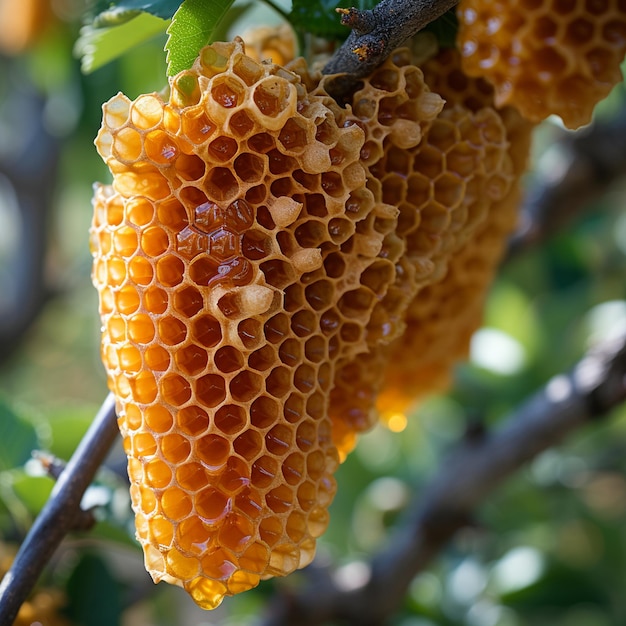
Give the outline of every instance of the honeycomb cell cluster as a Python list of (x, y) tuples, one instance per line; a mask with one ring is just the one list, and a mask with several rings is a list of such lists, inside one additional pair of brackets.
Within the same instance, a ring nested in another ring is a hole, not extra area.
[[(519, 179), (526, 166), (532, 125), (509, 106), (497, 112), (493, 102), (493, 89), (483, 80), (466, 77), (460, 66), (460, 57), (454, 50), (444, 50), (418, 70), (409, 49), (398, 50), (371, 76), (365, 79), (348, 104), (348, 119), (363, 128), (366, 138), (360, 155), (367, 172), (367, 185), (378, 202), (397, 208), (397, 216), (383, 232), (384, 257), (395, 264), (395, 278), (385, 293), (381, 293), (366, 331), (366, 350), (340, 362), (331, 394), (330, 408), (335, 438), (342, 458), (353, 447), (357, 435), (372, 426), (378, 418), (405, 411), (421, 394), (443, 389), (456, 362), (465, 355), (470, 335), (480, 325), (483, 302), (507, 236), (515, 226), (519, 196)], [(435, 119), (422, 114), (428, 106), (439, 113)], [(437, 94), (446, 98), (444, 110)], [(322, 79), (318, 90), (324, 88), (328, 79)], [(369, 228), (367, 220), (358, 227)]]
[[(183, 586), (204, 609), (216, 607), (224, 597), (254, 587), (260, 579), (286, 574), (311, 562), (316, 540), (328, 524), (328, 508), (336, 489), (333, 475), (339, 459), (329, 402), (337, 371), (357, 355), (367, 351), (377, 304), (396, 280), (396, 259), (402, 251), (387, 249), (400, 212), (369, 190), (361, 159), (366, 133), (325, 93), (311, 93), (299, 75), (272, 64), (253, 61), (238, 41), (205, 47), (192, 68), (172, 78), (167, 102), (154, 93), (131, 101), (120, 93), (105, 104), (96, 146), (113, 174), (113, 185), (96, 185), (91, 243), (94, 256), (93, 281), (99, 293), (102, 328), (102, 356), (117, 408), (126, 450), (137, 533), (152, 577)], [(423, 106), (410, 109), (413, 126), (434, 119), (442, 103), (421, 85)]]
[[(453, 243), (453, 253), (448, 256), (445, 268), (420, 290), (407, 309), (405, 334), (389, 348), (378, 406), (383, 417), (402, 412), (424, 395), (445, 389), (449, 384), (454, 364), (467, 356), (471, 335), (481, 325), (484, 302), (509, 236), (516, 225), (521, 193), (520, 179), (526, 169), (534, 124), (526, 120), (511, 106), (495, 110), (493, 88), (484, 79), (467, 77), (463, 72), (460, 55), (453, 49), (445, 49), (424, 64), (423, 68), (427, 84), (446, 99), (444, 110), (425, 139), (424, 152), (438, 156), (429, 160), (436, 172), (444, 167), (451, 168), (465, 184), (459, 211), (467, 214), (465, 231)], [(470, 126), (466, 120), (474, 120), (476, 127)]]
[(496, 106), (513, 105), (529, 120), (539, 122), (551, 114), (559, 115), (568, 128), (575, 128), (590, 123), (594, 105), (607, 96), (611, 89), (622, 80), (620, 65), (626, 53), (626, 2), (622, 0), (554, 0), (547, 2), (540, 0), (461, 0), (457, 10), (459, 21), (458, 45), (463, 55), (463, 69), (468, 75), (484, 77), (494, 85)]

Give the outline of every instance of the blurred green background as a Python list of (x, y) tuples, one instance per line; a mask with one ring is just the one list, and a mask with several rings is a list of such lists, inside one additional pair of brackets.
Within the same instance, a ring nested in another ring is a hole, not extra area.
[[(43, 254), (46, 301), (35, 321), (14, 348), (0, 357), (0, 536), (6, 544), (19, 544), (53, 486), (29, 453), (36, 447), (68, 459), (106, 394), (105, 376), (98, 355), (99, 329), (96, 292), (91, 286), (88, 241), (92, 182), (110, 179), (92, 144), (100, 123), (100, 104), (120, 90), (132, 97), (164, 87), (163, 39), (152, 40), (90, 75), (82, 75), (73, 51), (80, 24), (81, 3), (65, 2), (36, 44), (24, 54), (0, 58), (0, 155), (7, 163), (18, 154), (16, 129), (42, 127), (46, 140), (55, 145), (49, 167), (58, 167), (53, 186), (40, 190), (49, 202), (45, 249), (31, 249), (28, 233), (22, 233), (9, 197), (0, 184), (0, 279), (9, 281), (14, 243), (19, 240), (22, 254)], [(319, 559), (334, 561), (342, 578), (358, 580), (365, 560), (388, 541), (408, 504), (435, 473), (450, 448), (462, 436), (469, 418), (496, 424), (551, 377), (570, 368), (592, 343), (626, 319), (626, 181), (619, 181), (591, 205), (588, 212), (543, 246), (525, 252), (506, 263), (493, 289), (486, 312), (485, 327), (474, 337), (471, 362), (458, 367), (455, 389), (448, 395), (432, 398), (413, 412), (403, 433), (393, 433), (380, 426), (362, 438), (356, 450), (340, 468), (330, 528), (320, 542)], [(427, 573), (417, 576), (393, 626), (618, 626), (626, 623), (626, 407), (620, 407), (604, 421), (587, 427), (561, 448), (544, 453), (496, 493), (476, 514), (477, 527), (460, 533)], [(92, 533), (69, 537), (52, 561), (40, 585), (65, 591), (65, 616), (76, 625), (234, 626), (252, 624), (277, 586), (298, 586), (304, 575), (262, 583), (257, 590), (226, 600), (216, 612), (206, 613), (195, 608), (184, 592), (164, 585), (154, 587), (145, 572), (133, 528), (121, 451), (116, 449), (86, 498), (86, 504), (100, 504), (98, 525)], [(547, 122), (537, 132), (533, 160), (536, 173), (555, 163), (551, 150), (563, 132), (556, 122)], [(624, 114), (626, 88), (619, 86), (597, 114), (602, 119)], [(26, 94), (41, 103), (40, 121), (15, 112), (15, 93)], [(530, 173), (528, 185), (536, 184), (538, 175)]]

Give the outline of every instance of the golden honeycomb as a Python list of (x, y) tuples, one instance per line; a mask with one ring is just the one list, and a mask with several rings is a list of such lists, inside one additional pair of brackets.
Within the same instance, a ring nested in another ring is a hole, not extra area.
[[(342, 460), (355, 445), (357, 435), (371, 427), (377, 419), (374, 405), (381, 372), (364, 366), (379, 350), (401, 334), (406, 308), (421, 282), (427, 281), (436, 266), (430, 261), (435, 245), (443, 235), (448, 223), (436, 211), (446, 212), (447, 208), (437, 206), (432, 211), (433, 215), (425, 214), (422, 221), (422, 241), (429, 240), (427, 249), (415, 250), (412, 255), (407, 255), (407, 233), (415, 230), (420, 219), (419, 210), (406, 198), (413, 194), (423, 175), (418, 173), (417, 147), (443, 107), (443, 100), (425, 85), (422, 73), (411, 61), (408, 50), (401, 49), (394, 52), (347, 100), (344, 124), (351, 123), (364, 129), (365, 142), (361, 151), (361, 160), (367, 172), (367, 186), (380, 206), (385, 207), (385, 215), (372, 215), (357, 224), (357, 234), (371, 239), (377, 232), (381, 239), (377, 262), (361, 275), (361, 283), (369, 288), (375, 299), (368, 323), (364, 327), (364, 349), (346, 354), (338, 363), (329, 409), (333, 425), (333, 436)], [(302, 72), (303, 80), (317, 93), (324, 94), (331, 78), (308, 74), (297, 62), (294, 69)], [(360, 330), (354, 324), (343, 326), (346, 339)]]
[(265, 60), (269, 60), (275, 64), (283, 66), (292, 61), (296, 57), (297, 43), (296, 36), (290, 25), (286, 23), (283, 23), (278, 26), (258, 26), (250, 28), (242, 34), (242, 38), (245, 43), (246, 55), (260, 62)]
[[(370, 342), (369, 329), (377, 303), (394, 281), (399, 248), (393, 252), (384, 247), (397, 222), (398, 210), (374, 198), (361, 163), (365, 134), (326, 93), (310, 93), (298, 74), (269, 63), (258, 63), (246, 55), (241, 41), (205, 47), (191, 69), (173, 77), (167, 102), (155, 94), (141, 96), (132, 102), (120, 93), (103, 106), (103, 123), (95, 144), (113, 174), (113, 185), (96, 185), (91, 243), (94, 256), (93, 281), (99, 293), (102, 328), (102, 356), (111, 390), (115, 393), (121, 431), (124, 437), (138, 537), (152, 578), (180, 585), (204, 608), (216, 607), (224, 597), (251, 588), (262, 578), (286, 574), (312, 561), (316, 539), (326, 528), (338, 460), (328, 402), (337, 368), (366, 350)], [(411, 108), (412, 124), (434, 118), (441, 105), (439, 97), (423, 94), (421, 114)]]
[[(375, 226), (367, 220), (357, 228), (375, 228), (384, 235), (382, 256), (395, 263), (395, 279), (378, 294), (378, 301), (366, 329), (366, 350), (340, 362), (331, 394), (330, 410), (333, 421), (333, 435), (342, 458), (354, 447), (357, 434), (371, 427), (378, 417), (377, 398), (382, 386), (386, 386), (378, 406), (383, 416), (406, 406), (395, 398), (428, 386), (429, 368), (421, 368), (423, 350), (401, 349), (417, 341), (415, 321), (425, 310), (438, 310), (449, 323), (446, 336), (465, 346), (466, 337), (457, 338), (453, 327), (461, 323), (444, 310), (445, 303), (432, 296), (428, 286), (444, 283), (449, 267), (469, 243), (470, 250), (485, 222), (506, 220), (506, 229), (513, 228), (515, 211), (502, 211), (499, 204), (512, 193), (514, 170), (508, 129), (523, 138), (525, 143), (516, 142), (514, 152), (521, 169), (526, 157), (520, 151), (529, 148), (529, 133), (520, 130), (531, 126), (511, 110), (499, 113), (493, 108), (492, 89), (483, 81), (465, 80), (461, 95), (446, 95), (447, 81), (459, 88), (458, 80), (444, 78), (459, 68), (458, 56), (447, 59), (445, 52), (425, 67), (426, 81), (407, 48), (398, 50), (349, 98), (347, 118), (364, 128), (366, 139), (360, 156), (367, 172), (367, 184), (377, 202), (396, 208), (397, 217)], [(460, 300), (466, 299), (470, 320), (465, 320), (474, 331), (478, 318), (468, 308), (481, 308), (482, 301), (466, 290)], [(443, 365), (446, 372), (462, 353), (453, 351)], [(442, 102), (436, 94), (441, 93), (449, 102), (440, 114)], [(478, 271), (485, 285), (490, 277)], [(423, 115), (426, 108), (432, 107), (431, 116)], [(435, 62), (441, 66), (439, 73), (434, 71)], [(399, 347), (389, 348), (394, 339)]]
[(538, 0), (460, 0), (457, 11), (459, 22), (458, 46), (463, 56), (463, 69), (469, 76), (484, 77), (494, 85), (496, 106), (513, 105), (529, 120), (539, 122), (551, 114), (559, 115), (567, 128), (577, 128), (590, 122), (595, 104), (607, 96), (613, 86), (622, 81), (620, 66), (626, 53), (626, 2), (622, 0), (555, 0), (549, 3)]
[[(391, 347), (383, 389), (377, 401), (383, 417), (401, 412), (423, 395), (444, 389), (449, 383), (452, 368), (458, 360), (466, 357), (471, 335), (480, 326), (485, 298), (510, 234), (516, 225), (520, 196), (520, 179), (526, 168), (530, 146), (533, 124), (524, 119), (510, 106), (497, 111), (493, 107), (493, 89), (484, 80), (468, 77), (462, 71), (459, 53), (447, 48), (423, 66), (426, 82), (446, 99), (446, 105), (440, 117), (445, 119), (461, 111), (470, 116), (484, 115), (494, 120), (488, 135), (493, 138), (499, 135), (501, 151), (490, 172), (469, 167), (474, 173), (468, 188), (477, 185), (469, 198), (482, 205), (483, 217), (476, 224), (471, 236), (464, 238), (448, 260), (446, 269), (436, 279), (421, 289), (408, 308), (405, 334)], [(500, 125), (495, 122), (494, 115), (501, 119)]]

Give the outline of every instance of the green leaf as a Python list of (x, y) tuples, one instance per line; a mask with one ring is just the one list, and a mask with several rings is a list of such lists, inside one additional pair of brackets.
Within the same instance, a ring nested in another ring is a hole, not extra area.
[(39, 513), (47, 501), (54, 485), (54, 481), (46, 476), (30, 476), (23, 472), (15, 471), (11, 475), (12, 483), (12, 491), (29, 513), (34, 517)]
[(169, 36), (166, 46), (168, 67), (167, 72), (168, 76), (173, 76), (179, 72), (190, 68), (197, 56), (201, 48), (213, 41), (213, 37), (221, 21), (235, 0), (185, 0), (175, 14), (170, 25), (167, 30)]
[(141, 12), (148, 13), (162, 19), (170, 19), (181, 4), (181, 0), (99, 0), (96, 4), (91, 13), (95, 15), (92, 25), (97, 28), (105, 26), (110, 26), (126, 21)]
[(0, 471), (8, 470), (22, 465), (31, 458), (32, 451), (40, 447), (40, 441), (35, 424), (31, 421), (19, 416), (0, 398)]
[(69, 460), (77, 447), (92, 421), (97, 407), (83, 407), (78, 408), (68, 408), (50, 415), (50, 423), (52, 440), (49, 451), (56, 456), (62, 459)]
[(146, 13), (141, 13), (132, 19), (118, 26), (107, 28), (94, 28), (90, 26), (83, 27), (75, 48), (75, 53), (81, 57), (81, 68), (84, 73), (90, 73), (112, 61), (139, 44), (144, 42), (151, 38), (164, 32), (167, 26), (167, 21)]
[(341, 24), (340, 17), (336, 12), (335, 8), (347, 8), (354, 7), (364, 10), (369, 10), (378, 4), (378, 0), (361, 0), (357, 2), (353, 0), (293, 0), (292, 11), (289, 17), (295, 29), (322, 37), (332, 39), (345, 39), (351, 30)]

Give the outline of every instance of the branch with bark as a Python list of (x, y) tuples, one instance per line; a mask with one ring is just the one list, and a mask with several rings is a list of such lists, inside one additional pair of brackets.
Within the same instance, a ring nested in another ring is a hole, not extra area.
[(471, 525), (476, 508), (506, 479), (540, 453), (563, 442), (574, 431), (604, 416), (613, 408), (626, 401), (626, 325), (611, 339), (591, 349), (570, 373), (557, 376), (493, 431), (467, 436), (442, 464), (439, 472), (415, 501), (405, 524), (389, 546), (370, 560), (367, 579), (356, 588), (345, 589), (329, 569), (317, 569), (311, 581), (299, 593), (285, 592), (274, 600), (266, 618), (257, 626), (313, 626), (336, 621), (356, 626), (381, 626), (399, 607), (412, 580), (422, 572), (458, 530)]
[(66, 535), (78, 527), (82, 528), (86, 513), (81, 507), (81, 499), (119, 434), (115, 412), (115, 404), (113, 396), (109, 395), (105, 401), (72, 457), (59, 476), (48, 502), (40, 513), (21, 546), (10, 569), (0, 583), (0, 626), (11, 626), (21, 606), (33, 588), (46, 565)]
[(338, 9), (343, 24), (352, 29), (346, 40), (323, 69), (323, 74), (333, 74), (344, 73), (349, 75), (348, 79), (353, 80), (367, 76), (386, 59), (392, 51), (440, 16), (457, 4), (458, 0), (383, 0), (372, 9), (363, 11), (355, 8), (345, 9)]

